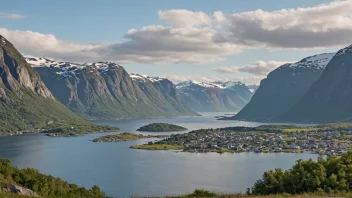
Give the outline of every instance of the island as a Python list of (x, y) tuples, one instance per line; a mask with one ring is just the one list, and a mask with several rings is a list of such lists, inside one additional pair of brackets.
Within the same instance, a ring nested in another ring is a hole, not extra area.
[(48, 136), (53, 137), (68, 137), (81, 136), (94, 133), (112, 132), (116, 132), (120, 130), (119, 128), (111, 126), (99, 125), (82, 125), (78, 126), (64, 126), (56, 128), (50, 129), (41, 129), (39, 132), (44, 133)]
[(185, 152), (194, 152), (201, 153), (212, 152), (223, 153), (227, 152), (232, 153), (246, 152), (265, 153), (283, 152), (290, 153), (299, 153), (308, 152), (327, 155), (340, 155), (348, 151), (352, 150), (352, 123), (335, 123), (335, 124), (312, 126), (308, 127), (290, 126), (286, 125), (280, 126), (270, 125), (254, 127), (230, 127), (214, 129), (201, 129), (182, 134), (173, 134), (168, 138), (155, 142), (147, 142), (149, 144), (132, 146), (131, 148), (154, 150), (165, 150), (170, 149), (181, 150)]
[(140, 127), (137, 131), (156, 132), (164, 132), (181, 131), (185, 131), (189, 129), (177, 125), (165, 123), (153, 123), (145, 126)]
[(125, 132), (123, 133), (117, 134), (104, 136), (97, 138), (96, 138), (91, 141), (96, 142), (117, 142), (135, 140), (147, 138), (166, 138), (170, 136), (166, 135), (146, 135), (131, 133)]

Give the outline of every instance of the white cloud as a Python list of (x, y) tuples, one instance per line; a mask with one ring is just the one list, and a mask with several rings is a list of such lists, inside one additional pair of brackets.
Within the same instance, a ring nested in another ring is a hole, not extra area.
[(280, 66), (289, 62), (267, 61), (269, 62), (261, 61), (256, 61), (255, 63), (243, 66), (236, 66), (222, 67), (216, 68), (213, 70), (219, 73), (226, 74), (228, 74), (242, 72), (243, 72), (255, 75), (264, 76), (265, 76), (270, 72)]
[(259, 10), (234, 14), (227, 17), (230, 22), (229, 32), (220, 42), (229, 42), (251, 46), (270, 48), (293, 48), (297, 49), (318, 48), (322, 48), (349, 45), (352, 41), (352, 0), (345, 0), (343, 1), (334, 1), (330, 3), (318, 5), (314, 7), (291, 9), (284, 9), (270, 12)]
[(258, 10), (227, 15), (220, 11), (212, 13), (194, 12), (187, 10), (163, 10), (158, 12), (159, 19), (165, 21), (168, 25), (153, 25), (127, 31), (122, 42), (106, 44), (76, 44), (69, 41), (64, 41), (51, 34), (45, 34), (29, 31), (17, 31), (0, 28), (0, 32), (18, 47), (20, 51), (34, 55), (51, 57), (63, 60), (83, 62), (94, 61), (116, 61), (120, 63), (136, 63), (157, 64), (186, 63), (193, 64), (217, 62), (225, 60), (227, 56), (241, 52), (248, 49), (260, 48), (271, 49), (279, 49), (283, 48), (298, 49), (325, 48), (341, 46), (346, 46), (352, 43), (352, 0), (334, 1), (330, 3), (318, 5), (314, 7), (293, 9), (286, 9), (275, 11), (269, 11)]
[(177, 27), (191, 27), (195, 26), (208, 25), (210, 24), (212, 19), (205, 13), (203, 12), (193, 12), (188, 10), (182, 9), (178, 9), (180, 10), (162, 10), (158, 12), (158, 15), (161, 20), (164, 20), (170, 24)]
[(165, 77), (169, 79), (175, 84), (177, 83), (190, 80), (193, 80), (201, 82), (220, 82), (235, 81), (239, 81), (245, 83), (246, 85), (250, 85), (259, 84), (262, 79), (266, 78), (266, 76), (248, 76), (228, 77), (221, 77), (211, 76), (193, 75), (169, 75)]
[(0, 13), (0, 19), (23, 19), (27, 17), (25, 16), (20, 14), (12, 13)]
[(192, 64), (207, 63), (223, 61), (225, 56), (242, 51), (241, 47), (233, 44), (223, 43), (217, 43), (212, 40), (216, 32), (209, 27), (193, 27), (181, 28), (158, 26), (147, 26), (138, 30), (136, 29), (129, 30), (124, 37), (126, 41), (118, 43), (98, 45), (84, 45), (76, 44), (58, 39), (53, 34), (42, 34), (37, 32), (27, 31), (16, 31), (0, 28), (0, 33), (10, 41), (21, 51), (25, 53), (40, 56), (45, 56), (63, 60), (84, 62), (93, 61), (116, 61), (120, 63), (144, 63), (151, 64), (156, 63), (160, 64), (177, 63), (188, 63)]
[(0, 34), (9, 40), (17, 48), (24, 53), (38, 56), (42, 56), (55, 58), (59, 60), (83, 60), (88, 59), (92, 56), (98, 58), (99, 55), (91, 52), (92, 48), (93, 49), (98, 47), (94, 45), (81, 45), (57, 39), (54, 35), (50, 34), (42, 34), (37, 32), (27, 31), (15, 31), (9, 30), (5, 28), (0, 28)]
[(217, 12), (214, 12), (213, 16), (217, 23), (219, 23), (219, 24), (227, 22), (227, 19), (224, 13), (220, 11), (215, 11)]

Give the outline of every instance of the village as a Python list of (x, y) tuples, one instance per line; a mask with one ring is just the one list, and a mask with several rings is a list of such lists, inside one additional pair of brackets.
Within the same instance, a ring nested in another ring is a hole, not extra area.
[(352, 132), (328, 131), (323, 131), (297, 132), (260, 132), (256, 131), (242, 132), (228, 130), (210, 129), (203, 129), (183, 134), (172, 135), (168, 138), (154, 143), (152, 144), (162, 144), (183, 146), (185, 152), (216, 152), (220, 153), (229, 152), (245, 152), (268, 153), (276, 152), (297, 153), (309, 152), (318, 154), (329, 155), (339, 155), (352, 149)]

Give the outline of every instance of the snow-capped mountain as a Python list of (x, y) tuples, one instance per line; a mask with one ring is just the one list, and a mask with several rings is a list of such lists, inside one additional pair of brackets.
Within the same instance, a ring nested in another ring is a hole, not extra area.
[(289, 69), (293, 70), (302, 69), (308, 69), (314, 71), (319, 71), (324, 70), (326, 66), (334, 56), (336, 54), (334, 53), (323, 53), (325, 54), (321, 54), (312, 56), (305, 58), (298, 62), (294, 63), (289, 63), (282, 66), (278, 68), (279, 70), (284, 69)]
[(239, 120), (266, 121), (271, 119), (276, 116), (278, 116), (287, 111), (301, 99), (313, 83), (320, 78), (326, 66), (331, 60), (334, 57), (335, 53), (326, 53), (305, 58), (298, 62), (294, 63), (285, 64), (276, 69), (268, 74), (267, 78), (262, 80), (259, 87), (253, 96), (251, 100), (234, 118)]
[(115, 63), (107, 62), (85, 63), (60, 62), (47, 58), (42, 58), (30, 56), (25, 58), (39, 74), (41, 78), (56, 98), (72, 110), (83, 117), (89, 119), (108, 119), (131, 118), (154, 117), (188, 115), (196, 115), (185, 103), (177, 89), (168, 79), (156, 77), (149, 77), (144, 75), (134, 74), (130, 74), (121, 66)]
[(132, 80), (139, 82), (148, 82), (146, 81), (154, 82), (158, 82), (163, 80), (167, 80), (166, 78), (162, 77), (153, 77), (145, 75), (139, 74), (130, 73), (130, 78), (131, 76)]
[(308, 123), (327, 123), (352, 121), (352, 86), (351, 82), (352, 78), (352, 45), (349, 46), (338, 51), (336, 54), (327, 65), (320, 78), (314, 83), (312, 85), (304, 95), (295, 105), (282, 115), (278, 116), (275, 120), (282, 121), (303, 122)]
[(199, 82), (191, 80), (183, 82), (177, 84), (176, 87), (181, 93), (183, 97), (187, 104), (194, 110), (199, 112), (214, 111), (221, 111), (234, 112), (238, 111), (245, 106), (250, 99), (252, 95), (246, 85), (240, 82)]
[(86, 63), (82, 63), (62, 62), (56, 61), (52, 59), (39, 57), (29, 56), (25, 56), (26, 61), (35, 68), (40, 67), (45, 67), (54, 68), (58, 70), (57, 73), (59, 77), (73, 77), (77, 74), (84, 70), (91, 68), (97, 69), (100, 73), (104, 73), (108, 71), (109, 70), (114, 70), (117, 68), (121, 67), (121, 66), (115, 63), (111, 62), (106, 62)]

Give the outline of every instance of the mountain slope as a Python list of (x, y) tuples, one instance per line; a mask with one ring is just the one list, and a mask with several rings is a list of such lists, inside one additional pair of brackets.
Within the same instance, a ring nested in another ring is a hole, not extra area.
[(103, 62), (82, 64), (66, 62), (57, 62), (53, 60), (45, 58), (27, 57), (27, 61), (31, 64), (40, 75), (42, 79), (56, 98), (77, 114), (87, 119), (110, 119), (133, 118), (160, 117), (187, 115), (197, 115), (188, 108), (180, 97), (175, 87), (169, 80), (160, 78), (160, 80), (142, 75), (130, 74), (120, 65), (113, 63)]
[(259, 87), (259, 85), (247, 85), (247, 88), (253, 93), (257, 92), (256, 91)]
[(301, 100), (287, 112), (275, 119), (280, 121), (303, 122), (324, 123), (342, 121), (352, 121), (352, 67), (352, 45), (340, 50), (332, 59), (327, 66), (320, 78), (310, 88)]
[(222, 83), (220, 82), (208, 83), (192, 81), (180, 82), (176, 87), (177, 87), (180, 91), (183, 98), (190, 107), (194, 110), (200, 112), (207, 112), (220, 111), (229, 112), (238, 111), (245, 106), (250, 99), (252, 94), (249, 90), (243, 83), (237, 82), (228, 82)]
[(234, 117), (231, 119), (258, 121), (267, 121), (276, 116), (280, 115), (288, 110), (302, 98), (314, 81), (318, 80), (325, 68), (325, 67), (334, 55), (332, 52), (327, 54), (322, 54), (305, 58), (296, 63), (283, 65), (271, 72), (269, 74), (266, 79), (262, 79), (260, 86), (257, 90), (249, 103)]
[(64, 106), (55, 100), (51, 93), (40, 79), (39, 76), (10, 42), (0, 35), (0, 134), (12, 133), (18, 131), (37, 129), (57, 130), (64, 131), (68, 128), (95, 129), (99, 128), (82, 119), (70, 111)]

